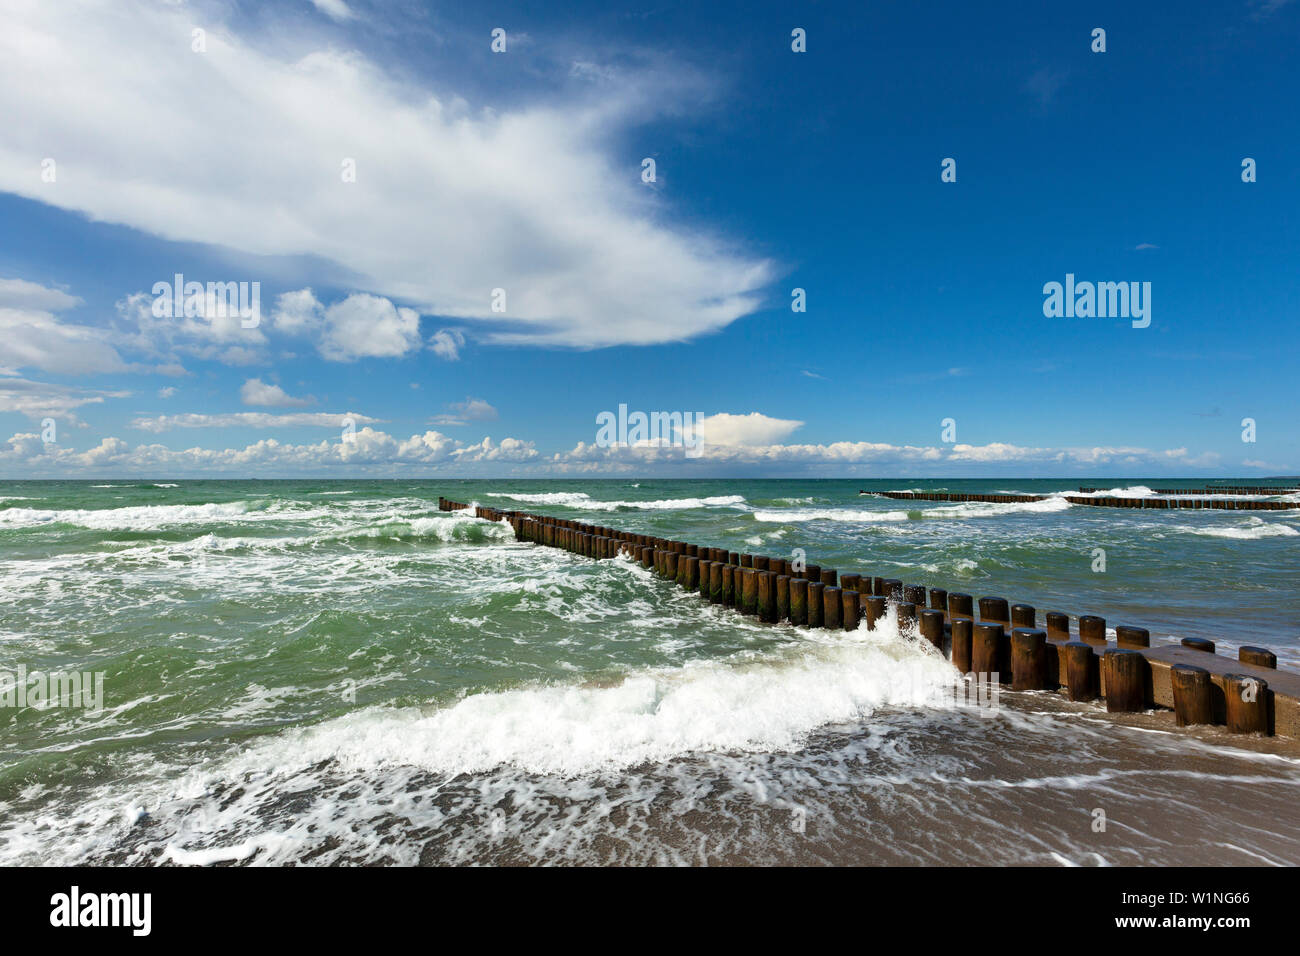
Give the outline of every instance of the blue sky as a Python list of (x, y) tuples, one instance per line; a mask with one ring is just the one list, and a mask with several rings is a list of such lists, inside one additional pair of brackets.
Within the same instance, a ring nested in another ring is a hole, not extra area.
[[(391, 474), (1262, 476), (1300, 472), (1297, 340), (1300, 2), (1017, 4), (677, 4), (455, 5), (328, 0), (257, 3), (72, 2), (16, 2), (0, 44), (0, 113), (10, 118), (0, 155), (0, 476)], [(1120, 317), (1046, 318), (1042, 287), (1069, 274), (1090, 281), (1151, 283), (1150, 327)], [(258, 326), (204, 314), (186, 319), (152, 315), (153, 286), (179, 272), (191, 281), (260, 283)], [(701, 413), (702, 454), (689, 457), (677, 443), (597, 446), (597, 414), (628, 409)], [(940, 182), (943, 158), (956, 159), (956, 182)], [(806, 290), (807, 312), (791, 311), (791, 289)], [(792, 29), (806, 30), (806, 53), (791, 51)], [(1256, 160), (1256, 182), (1241, 181), (1244, 158)], [(1091, 51), (1096, 27), (1106, 30), (1106, 52)], [(644, 158), (655, 160), (655, 183), (641, 181)], [(505, 53), (490, 49), (495, 28), (505, 30)]]

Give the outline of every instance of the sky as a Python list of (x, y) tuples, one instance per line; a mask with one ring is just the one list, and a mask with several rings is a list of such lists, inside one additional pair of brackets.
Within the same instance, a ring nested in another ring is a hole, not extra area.
[[(1273, 476), (1300, 474), (1298, 307), (1300, 303), (1300, 0), (1145, 3), (462, 3), (350, 0), (3, 0), (0, 80), (0, 478), (143, 476), (930, 477)], [(1113, 286), (1108, 309), (1051, 309), (1051, 284), (1120, 283), (1135, 295), (1127, 312)], [(245, 289), (244, 314), (222, 309), (225, 284)], [(202, 290), (176, 310), (176, 275)], [(639, 431), (637, 414), (672, 425)], [(621, 411), (631, 430), (601, 428)]]

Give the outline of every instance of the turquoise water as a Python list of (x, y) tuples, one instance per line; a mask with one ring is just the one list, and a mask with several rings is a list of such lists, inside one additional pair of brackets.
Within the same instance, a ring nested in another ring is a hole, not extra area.
[[(8, 862), (1001, 862), (1004, 789), (1019, 787), (1049, 832), (1005, 861), (1179, 862), (1180, 841), (1150, 828), (1146, 840), (1105, 847), (1065, 824), (1091, 786), (1138, 817), (1150, 796), (1211, 780), (1225, 801), (1238, 785), (1256, 802), (1286, 807), (1300, 781), (1294, 762), (1243, 755), (1220, 744), (1064, 719), (1038, 700), (995, 721), (935, 712), (929, 700), (950, 669), (906, 633), (840, 635), (761, 626), (683, 593), (624, 561), (597, 562), (515, 541), (508, 525), (437, 512), (437, 496), (553, 514), (740, 551), (786, 556), (801, 548), (810, 563), (890, 577), (1148, 627), (1154, 640), (1191, 636), (1274, 647), (1284, 665), (1300, 658), (1300, 600), (1294, 591), (1300, 512), (1133, 511), (1072, 506), (1058, 499), (1022, 504), (895, 502), (859, 490), (1071, 492), (1080, 481), (533, 481), (105, 481), (0, 483), (0, 669), (102, 673), (102, 708), (0, 708), (5, 727), (0, 785), (0, 860)], [(1065, 753), (1091, 754), (1101, 773), (1042, 787)], [(1267, 849), (1244, 832), (1222, 859), (1246, 852), (1297, 862), (1300, 835)], [(909, 800), (933, 801), (928, 827), (904, 812)], [(812, 814), (814, 837), (787, 824), (795, 809)], [(963, 788), (963, 821), (949, 819), (956, 785)], [(1114, 479), (1114, 488), (1169, 482)], [(940, 854), (935, 829), (951, 831)]]

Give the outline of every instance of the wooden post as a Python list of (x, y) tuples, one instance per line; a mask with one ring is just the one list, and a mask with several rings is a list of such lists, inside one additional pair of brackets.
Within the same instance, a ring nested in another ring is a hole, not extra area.
[(777, 576), (770, 571), (760, 570), (757, 574), (757, 590), (758, 616), (760, 620), (766, 623), (774, 623), (776, 619), (776, 602), (775, 585)]
[(743, 567), (741, 571), (741, 595), (739, 605), (740, 612), (747, 615), (756, 615), (758, 611), (758, 572), (751, 567)]
[(1239, 650), (1239, 662), (1246, 663), (1267, 668), (1276, 668), (1277, 664), (1276, 655), (1268, 649), (1256, 646), (1242, 646)]
[(971, 671), (977, 674), (989, 674), (991, 680), (998, 679), (1001, 669), (999, 660), (1000, 644), (1003, 634), (1001, 623), (980, 622), (973, 625), (972, 640), (972, 654)]
[(1215, 643), (1210, 640), (1201, 638), (1190, 637), (1181, 639), (1181, 645), (1191, 650), (1212, 654), (1215, 654)]
[(974, 615), (974, 607), (971, 595), (958, 592), (949, 592), (948, 597), (948, 609), (950, 618), (963, 617), (973, 619)]
[(1048, 612), (1045, 616), (1049, 640), (1064, 641), (1069, 641), (1069, 620), (1068, 615), (1058, 612)]
[[(841, 587), (841, 598), (842, 610), (841, 614), (843, 630), (852, 631), (857, 630), (859, 623), (859, 602), (861, 596), (856, 587), (852, 589), (845, 587)], [(845, 578), (841, 578), (842, 585)]]
[(952, 618), (951, 625), (951, 632), (952, 650), (951, 659), (954, 666), (962, 674), (969, 673), (972, 669), (972, 641), (973, 623), (970, 617)]
[(820, 579), (822, 584), (827, 587), (833, 587), (837, 586), (837, 570), (823, 567), (820, 571)]
[(1039, 690), (1047, 687), (1046, 664), (1046, 632), (1040, 629), (1025, 627), (1016, 627), (1011, 634), (1012, 690)]
[(819, 581), (808, 580), (807, 585), (807, 622), (809, 627), (819, 628), (823, 626), (823, 595), (824, 585)]
[(917, 619), (917, 609), (914, 603), (908, 602), (903, 602), (896, 605), (897, 609), (897, 619), (900, 632), (907, 628), (915, 628)]
[(1145, 685), (1149, 666), (1144, 656), (1136, 650), (1124, 649), (1108, 649), (1103, 656), (1103, 666), (1105, 670), (1105, 693), (1108, 712), (1136, 712), (1144, 710), (1146, 705)]
[(781, 622), (789, 620), (791, 615), (791, 592), (790, 588), (791, 578), (786, 574), (779, 574), (776, 580), (776, 593), (777, 597), (776, 614), (776, 621)]
[[(837, 586), (824, 586), (822, 591), (823, 611), (823, 626), (828, 629), (842, 629), (842, 590)], [(823, 570), (823, 575), (827, 574)]]
[(1063, 671), (1070, 701), (1091, 701), (1098, 695), (1098, 662), (1091, 645), (1081, 641), (1070, 641), (1058, 650), (1065, 664)]
[[(1150, 645), (1149, 631), (1144, 628), (1122, 625), (1118, 625), (1116, 629), (1118, 647), (1135, 649), (1149, 647)], [(1102, 633), (1104, 634), (1104, 620)]]
[(735, 585), (740, 569), (732, 564), (722, 565), (722, 605), (733, 608), (736, 604)]
[(863, 608), (868, 630), (874, 630), (878, 621), (886, 617), (887, 613), (887, 599), (883, 596), (876, 596), (872, 595), (860, 601)]
[(1010, 608), (1011, 616), (1011, 624), (1013, 628), (1028, 628), (1032, 629), (1036, 627), (1036, 612), (1034, 607), (1026, 604), (1015, 604)]
[(1084, 615), (1079, 618), (1079, 636), (1081, 640), (1087, 643), (1099, 646), (1103, 646), (1107, 644), (1105, 618), (1093, 615)]
[(861, 575), (854, 573), (846, 573), (840, 576), (840, 586), (843, 591), (858, 591), (861, 580)]
[(1010, 612), (1007, 600), (1000, 597), (983, 597), (978, 600), (980, 619), (984, 621), (1001, 623), (1005, 630), (1010, 626)]
[(1225, 697), (1227, 729), (1232, 733), (1256, 733), (1271, 736), (1269, 717), (1270, 692), (1266, 681), (1244, 674), (1224, 674), (1223, 687)]
[(1211, 676), (1208, 670), (1188, 664), (1176, 664), (1171, 669), (1170, 675), (1176, 724), (1180, 727), (1198, 724), (1213, 724), (1213, 713), (1211, 691), (1212, 685)]
[(809, 581), (798, 577), (790, 579), (790, 621), (797, 626), (808, 626), (808, 589)]
[(944, 615), (941, 610), (931, 609), (925, 609), (920, 612), (920, 620), (919, 629), (921, 636), (927, 640), (942, 653), (944, 646)]
[(912, 604), (918, 609), (927, 607), (926, 589), (925, 586), (905, 585), (903, 589), (903, 601)]

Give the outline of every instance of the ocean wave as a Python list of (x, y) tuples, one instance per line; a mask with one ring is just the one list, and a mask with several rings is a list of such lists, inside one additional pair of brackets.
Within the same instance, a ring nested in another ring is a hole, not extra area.
[(814, 521), (830, 521), (864, 523), (904, 522), (916, 515), (918, 520), (935, 519), (957, 519), (991, 517), (1024, 513), (1050, 513), (1064, 511), (1072, 507), (1063, 497), (1050, 497), (1039, 501), (1002, 503), (970, 502), (921, 508), (910, 511), (899, 510), (881, 511), (847, 508), (795, 509), (784, 511), (755, 510), (754, 514), (756, 521), (774, 523)]
[(555, 493), (488, 493), (488, 497), (502, 497), (530, 503), (559, 505), (579, 509), (605, 511), (630, 510), (686, 510), (707, 507), (717, 507), (743, 505), (746, 499), (740, 495), (700, 497), (641, 501), (592, 499), (588, 494), (579, 492), (559, 492)]
[(1256, 540), (1274, 537), (1291, 537), (1300, 536), (1300, 531), (1287, 524), (1267, 522), (1260, 518), (1252, 517), (1244, 524), (1229, 526), (1178, 526), (1175, 530), (1199, 536), (1241, 540)]
[(85, 509), (55, 510), (47, 509), (13, 508), (0, 511), (0, 527), (22, 528), (64, 524), (100, 530), (144, 531), (184, 525), (275, 520), (310, 520), (328, 516), (329, 512), (292, 503), (257, 501), (237, 501), (235, 502), (178, 505), (151, 505), (89, 510)]
[(570, 776), (627, 767), (696, 752), (767, 752), (796, 750), (809, 733), (825, 725), (860, 719), (885, 706), (920, 707), (939, 704), (950, 689), (956, 671), (912, 634), (900, 634), (892, 618), (871, 632), (865, 630), (824, 639), (808, 637), (773, 660), (696, 661), (682, 667), (634, 672), (616, 686), (541, 686), (476, 694), (432, 712), (419, 708), (370, 708), (283, 735), (268, 745), (274, 752), (249, 753), (250, 766), (310, 765), (331, 758), (354, 770), (381, 765), (410, 765), (447, 774), (481, 772), (505, 765), (531, 772)]

